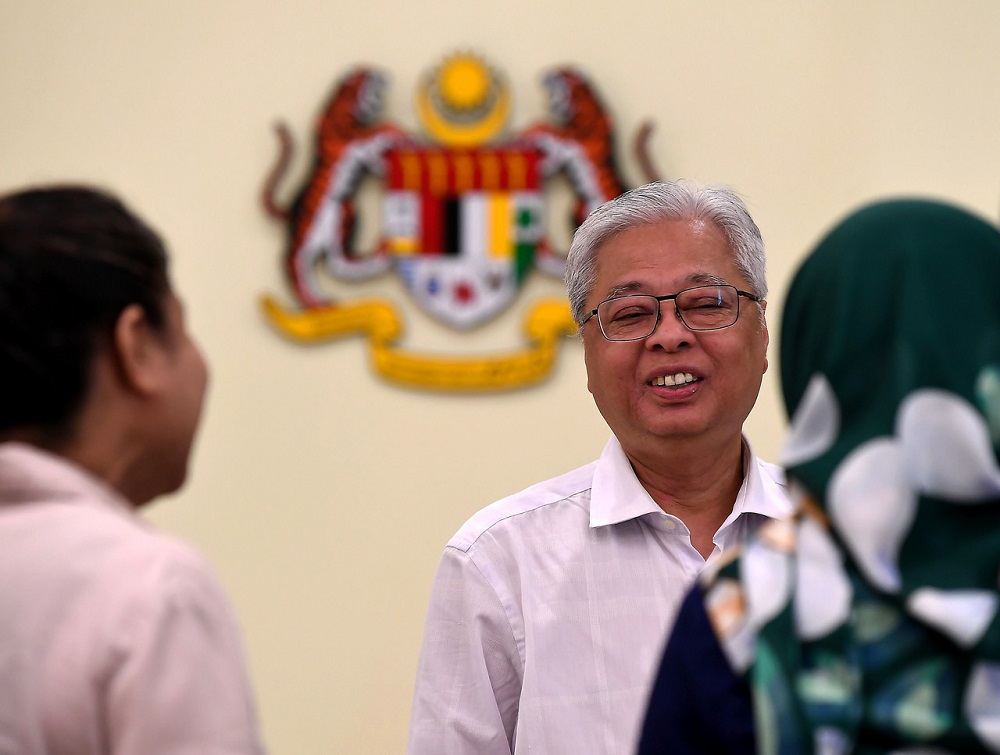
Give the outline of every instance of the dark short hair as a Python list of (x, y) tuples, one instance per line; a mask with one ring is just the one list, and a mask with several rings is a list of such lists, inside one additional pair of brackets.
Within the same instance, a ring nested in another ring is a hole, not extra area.
[(159, 236), (115, 197), (98, 189), (80, 186), (51, 186), (32, 188), (0, 196), (0, 385), (0, 432), (23, 426), (39, 427), (58, 437), (69, 431), (76, 414), (88, 393), (92, 359), (109, 337), (121, 312), (130, 304), (140, 304), (153, 328), (162, 329), (165, 324), (165, 298), (169, 289), (167, 252)]

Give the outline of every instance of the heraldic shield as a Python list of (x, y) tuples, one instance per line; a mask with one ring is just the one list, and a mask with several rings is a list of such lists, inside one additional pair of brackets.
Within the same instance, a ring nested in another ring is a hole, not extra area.
[(531, 147), (506, 146), (493, 149), (457, 150), (432, 147), (394, 148), (387, 152), (387, 189), (383, 206), (384, 242), (397, 261), (396, 266), (412, 297), (424, 311), (443, 322), (460, 327), (474, 326), (507, 308), (533, 264), (537, 246), (542, 237), (543, 219), (539, 150)]
[[(280, 332), (293, 339), (311, 342), (357, 334), (369, 338), (375, 371), (391, 381), (417, 388), (456, 391), (503, 390), (536, 383), (550, 371), (559, 339), (576, 331), (565, 299), (543, 300), (530, 308), (524, 321), (525, 349), (487, 357), (423, 355), (399, 347), (403, 318), (392, 302), (380, 299), (336, 301), (320, 277), (355, 282), (395, 271), (421, 312), (454, 329), (471, 329), (499, 315), (511, 305), (532, 269), (561, 277), (564, 260), (546, 239), (545, 182), (561, 174), (567, 177), (576, 200), (568, 225), (571, 231), (593, 209), (626, 189), (615, 166), (612, 120), (588, 80), (574, 68), (557, 68), (544, 76), (552, 122), (539, 123), (502, 142), (493, 140), (506, 124), (512, 98), (503, 77), (474, 54), (460, 53), (450, 57), (421, 81), (417, 99), (418, 115), (433, 141), (409, 133), (381, 117), (385, 77), (370, 69), (356, 69), (339, 81), (318, 121), (313, 166), (310, 177), (287, 210), (275, 202), (276, 189), (290, 161), (292, 142), (286, 127), (278, 126), (283, 151), (263, 190), (264, 205), (270, 215), (287, 223), (289, 238), (284, 264), (298, 307), (288, 308), (266, 295), (262, 302), (265, 315)], [(352, 246), (357, 230), (356, 193), (368, 175), (382, 182), (380, 238), (376, 249), (361, 253)], [(636, 150), (648, 179), (655, 177), (645, 149), (650, 127), (645, 125), (636, 139)]]

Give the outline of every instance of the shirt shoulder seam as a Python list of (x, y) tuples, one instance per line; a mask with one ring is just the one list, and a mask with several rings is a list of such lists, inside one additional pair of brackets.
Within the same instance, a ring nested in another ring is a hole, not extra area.
[(446, 547), (467, 553), (475, 546), (479, 539), (495, 527), (508, 520), (537, 511), (539, 509), (562, 503), (591, 489), (593, 484), (588, 485), (556, 499), (541, 501), (529, 508), (511, 512), (500, 516), (485, 526), (470, 539), (465, 539), (460, 543), (456, 542), (468, 525), (463, 526), (449, 542)]

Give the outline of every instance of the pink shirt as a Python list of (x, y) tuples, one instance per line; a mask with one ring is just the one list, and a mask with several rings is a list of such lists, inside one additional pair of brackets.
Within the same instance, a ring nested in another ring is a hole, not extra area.
[(0, 453), (0, 752), (47, 755), (262, 753), (237, 625), (219, 583), (202, 558), (186, 545), (148, 526), (115, 491), (67, 461), (23, 444), (4, 443)]
[[(621, 755), (634, 752), (660, 655), (681, 600), (706, 562), (691, 543), (683, 521), (663, 512), (638, 481), (618, 441), (612, 437), (598, 462), (539, 484), (485, 508), (469, 520), (450, 541), (441, 560), (430, 599), (412, 709), (408, 753), (412, 755), (509, 755), (513, 753), (572, 753), (576, 755)], [(715, 558), (722, 550), (740, 542), (764, 520), (791, 514), (782, 470), (747, 453), (744, 481), (730, 516), (715, 535)]]

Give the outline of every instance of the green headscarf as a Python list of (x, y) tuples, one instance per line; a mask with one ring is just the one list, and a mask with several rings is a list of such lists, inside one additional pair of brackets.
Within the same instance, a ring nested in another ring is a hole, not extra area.
[(760, 754), (1000, 752), (1000, 265), (1000, 231), (958, 208), (930, 201), (886, 201), (856, 211), (824, 238), (796, 274), (785, 305), (781, 338), (781, 377), (791, 428), (783, 459), (801, 513), (795, 521), (767, 525), (738, 558), (706, 577), (707, 606), (732, 665), (751, 679)]

